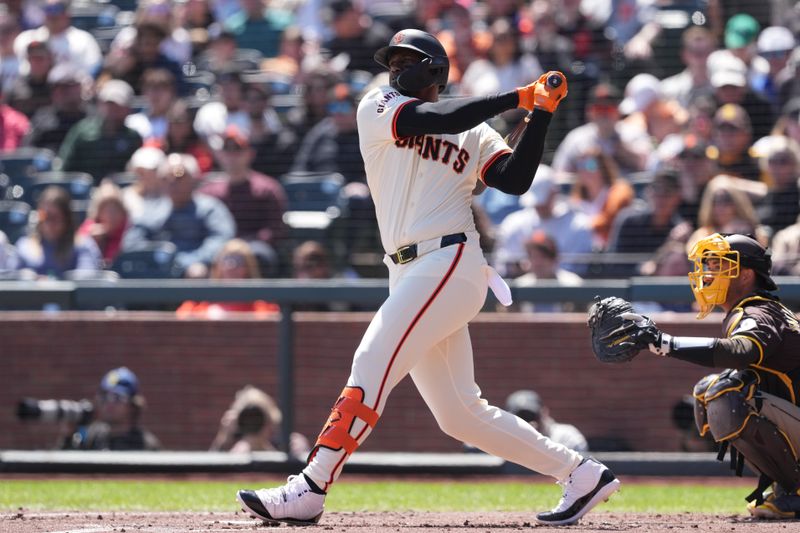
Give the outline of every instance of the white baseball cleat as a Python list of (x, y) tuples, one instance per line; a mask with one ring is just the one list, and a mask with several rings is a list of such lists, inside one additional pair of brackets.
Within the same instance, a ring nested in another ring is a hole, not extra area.
[(536, 521), (541, 524), (552, 525), (565, 525), (574, 523), (600, 503), (607, 500), (615, 492), (619, 489), (620, 483), (611, 471), (601, 463), (591, 458), (585, 458), (572, 472), (565, 481), (556, 482), (564, 488), (562, 496), (555, 509), (537, 514)]
[(325, 494), (320, 494), (313, 492), (303, 475), (294, 475), (289, 477), (286, 484), (280, 487), (255, 490), (239, 490), (236, 496), (244, 511), (254, 517), (270, 523), (281, 522), (296, 525), (313, 525), (319, 522), (324, 510)]

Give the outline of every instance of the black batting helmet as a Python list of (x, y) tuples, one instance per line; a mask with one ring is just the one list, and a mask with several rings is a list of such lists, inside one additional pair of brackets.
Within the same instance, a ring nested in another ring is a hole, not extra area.
[(760, 281), (762, 288), (769, 291), (777, 290), (777, 286), (771, 277), (771, 272), (772, 264), (770, 252), (765, 248), (755, 239), (749, 235), (737, 234), (730, 234), (728, 235), (723, 235), (724, 240), (729, 243), (731, 250), (739, 251), (739, 261), (740, 267), (749, 268), (755, 272)]
[(398, 32), (392, 38), (389, 45), (381, 48), (374, 54), (374, 60), (388, 70), (390, 57), (393, 51), (400, 49), (406, 49), (416, 51), (424, 56), (423, 60), (417, 65), (402, 72), (391, 85), (402, 92), (414, 93), (436, 83), (440, 94), (445, 88), (447, 83), (449, 71), (449, 60), (442, 44), (431, 34), (415, 29), (406, 29)]

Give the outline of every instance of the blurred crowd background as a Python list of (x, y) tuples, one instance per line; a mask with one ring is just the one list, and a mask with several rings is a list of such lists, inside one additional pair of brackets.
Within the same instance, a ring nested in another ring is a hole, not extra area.
[[(800, 46), (800, 6), (789, 0), (148, 0), (8, 0), (0, 8), (0, 275), (3, 279), (242, 278), (379, 278), (387, 275), (358, 144), (355, 114), (360, 95), (389, 78), (371, 56), (401, 28), (419, 28), (437, 35), (450, 55), (450, 83), (443, 97), (484, 95), (515, 89), (553, 68), (565, 72), (570, 89), (549, 130), (545, 159), (529, 192), (518, 198), (490, 189), (474, 199), (474, 213), (486, 255), (503, 275), (524, 285), (545, 278), (576, 286), (586, 279), (685, 275), (689, 270), (685, 252), (696, 240), (715, 232), (748, 232), (772, 248), (776, 274), (800, 275)], [(490, 124), (506, 136), (523, 118), (516, 110), (497, 117)], [(241, 310), (274, 313), (275, 305), (257, 301)], [(204, 302), (186, 302), (180, 313), (208, 312)], [(568, 310), (569, 304), (536, 304), (538, 310)]]

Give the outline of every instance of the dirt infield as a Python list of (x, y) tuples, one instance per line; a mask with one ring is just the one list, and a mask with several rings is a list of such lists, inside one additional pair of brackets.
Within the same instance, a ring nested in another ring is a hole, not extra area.
[[(586, 517), (577, 525), (555, 528), (534, 525), (529, 514), (514, 513), (331, 513), (324, 516), (319, 526), (304, 529), (308, 531), (371, 533), (423, 531), (427, 533), (445, 532), (538, 531), (559, 531), (573, 533), (617, 531), (658, 532), (695, 531), (705, 533), (739, 532), (746, 533), (788, 532), (797, 530), (798, 522), (783, 521), (757, 522), (741, 516), (718, 516), (686, 514), (674, 515), (660, 515), (605, 513), (599, 512)], [(214, 533), (301, 531), (295, 527), (268, 526), (247, 518), (241, 513), (29, 513), (22, 510), (16, 513), (0, 515), (0, 531), (7, 533)]]

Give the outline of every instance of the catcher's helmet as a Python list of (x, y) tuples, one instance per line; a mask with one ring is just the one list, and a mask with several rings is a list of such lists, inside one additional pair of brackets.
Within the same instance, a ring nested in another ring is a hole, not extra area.
[(391, 39), (390, 44), (377, 50), (374, 56), (375, 61), (384, 67), (389, 69), (389, 60), (393, 51), (400, 49), (406, 49), (415, 51), (425, 56), (420, 63), (402, 72), (390, 85), (404, 93), (414, 93), (436, 83), (440, 94), (445, 88), (447, 83), (449, 71), (449, 60), (442, 44), (431, 34), (415, 29), (406, 29), (398, 32)]
[(771, 257), (769, 252), (752, 237), (740, 234), (722, 235), (716, 233), (697, 242), (689, 253), (688, 258), (694, 265), (694, 270), (689, 275), (692, 290), (700, 308), (697, 318), (704, 318), (715, 306), (725, 302), (731, 279), (738, 278), (741, 268), (751, 268), (758, 278), (760, 288), (771, 291), (778, 288), (770, 276), (771, 268)]

